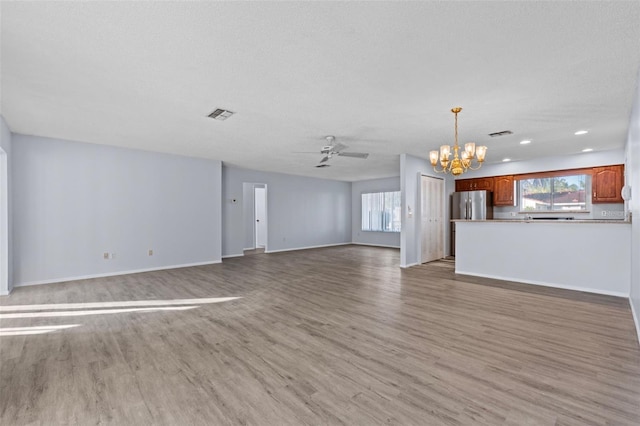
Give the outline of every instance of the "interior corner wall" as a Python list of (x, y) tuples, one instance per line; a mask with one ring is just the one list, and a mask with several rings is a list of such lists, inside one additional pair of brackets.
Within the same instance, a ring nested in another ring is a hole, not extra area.
[[(14, 134), (12, 139), (13, 169), (14, 282), (16, 286), (192, 265), (221, 262), (221, 161), (216, 161), (55, 139)], [(104, 252), (116, 254), (114, 258), (104, 259)]]
[(421, 237), (419, 185), (421, 175), (443, 178), (445, 182), (444, 198), (443, 203), (445, 207), (444, 216), (445, 220), (444, 229), (445, 253), (450, 253), (450, 207), (449, 196), (454, 190), (454, 180), (450, 175), (436, 174), (428, 161), (424, 159), (403, 153), (400, 157), (401, 169), (400, 177), (402, 200), (402, 223), (400, 256), (401, 258), (400, 267), (409, 267), (421, 263)]
[[(245, 243), (246, 226), (243, 217), (243, 183), (262, 183), (267, 185), (267, 251), (272, 252), (351, 243), (351, 184), (346, 182), (258, 171), (222, 165), (223, 183), (223, 204), (222, 251), (223, 257), (242, 256)], [(233, 198), (239, 202), (233, 203)]]
[(361, 244), (391, 247), (400, 247), (400, 233), (394, 232), (384, 232), (362, 231), (362, 194), (373, 192), (385, 192), (400, 191), (400, 177), (385, 178), (352, 182), (352, 202), (351, 206), (352, 212), (352, 242), (356, 244)]
[(5, 232), (6, 242), (6, 248), (5, 246), (7, 260), (6, 265), (7, 269), (6, 274), (6, 283), (0, 284), (0, 295), (6, 295), (12, 290), (14, 281), (13, 274), (13, 236), (12, 191), (12, 133), (2, 115), (0, 115), (0, 147), (4, 152), (6, 156), (6, 176), (0, 176), (0, 183), (3, 187), (1, 192), (6, 198), (6, 204), (2, 207), (4, 211), (0, 212), (0, 217), (5, 222), (0, 232)]
[(640, 262), (637, 261), (640, 259), (640, 73), (639, 73), (634, 97), (634, 101), (630, 118), (628, 137), (626, 147), (626, 163), (625, 172), (626, 185), (630, 186), (632, 194), (627, 206), (632, 218), (631, 231), (631, 278), (630, 301), (635, 322), (637, 335), (640, 343)]

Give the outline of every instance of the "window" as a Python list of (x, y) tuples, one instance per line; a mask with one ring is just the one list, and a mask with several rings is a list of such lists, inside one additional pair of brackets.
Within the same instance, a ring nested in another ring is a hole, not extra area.
[(401, 228), (401, 194), (399, 190), (394, 192), (388, 192), (368, 193), (362, 194), (362, 231), (400, 232)]
[(590, 185), (590, 176), (585, 174), (571, 175), (523, 179), (519, 181), (520, 204), (521, 210), (529, 212), (538, 211), (586, 211), (589, 193), (587, 186)]

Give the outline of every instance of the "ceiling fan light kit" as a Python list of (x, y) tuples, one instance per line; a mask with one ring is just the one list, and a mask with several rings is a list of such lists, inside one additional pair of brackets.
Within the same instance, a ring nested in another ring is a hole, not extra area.
[[(486, 146), (476, 146), (474, 142), (466, 143), (462, 152), (460, 152), (460, 148), (458, 142), (458, 115), (462, 109), (461, 107), (455, 107), (450, 110), (455, 116), (455, 136), (453, 148), (453, 159), (450, 161), (451, 151), (451, 146), (447, 145), (442, 145), (439, 151), (430, 151), (429, 158), (435, 172), (440, 173), (450, 173), (454, 176), (458, 176), (469, 170), (478, 170), (482, 165), (485, 159), (487, 148)], [(474, 159), (477, 163), (477, 167), (471, 167)], [(438, 160), (440, 161), (440, 169), (437, 168)]]

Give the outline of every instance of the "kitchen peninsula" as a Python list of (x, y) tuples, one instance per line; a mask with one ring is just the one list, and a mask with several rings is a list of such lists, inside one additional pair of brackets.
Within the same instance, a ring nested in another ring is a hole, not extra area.
[(631, 226), (629, 221), (615, 220), (486, 220), (480, 221), (456, 220), (456, 246), (455, 273), (478, 276), (624, 297), (629, 297), (630, 288)]

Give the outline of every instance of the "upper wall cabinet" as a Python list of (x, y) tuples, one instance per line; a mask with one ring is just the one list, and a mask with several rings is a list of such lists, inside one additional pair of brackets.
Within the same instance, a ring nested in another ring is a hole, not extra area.
[(455, 180), (455, 191), (463, 191), (482, 190), (493, 191), (493, 181), (494, 183), (492, 176), (487, 178), (461, 179)]
[(613, 165), (615, 166), (597, 167), (593, 168), (592, 183), (592, 203), (623, 203), (624, 201), (621, 194), (621, 191), (624, 184), (624, 174), (623, 165)]
[(515, 190), (514, 181), (514, 176), (510, 175), (508, 176), (498, 176), (494, 177), (494, 183), (493, 206), (514, 206), (514, 194)]
[(467, 179), (455, 179), (455, 191), (489, 190), (493, 192), (493, 206), (514, 206), (516, 198), (515, 182), (521, 179), (544, 178), (583, 174), (592, 176), (592, 203), (624, 203), (621, 193), (624, 182), (624, 165), (613, 165), (599, 167), (578, 169), (562, 170), (524, 174)]

